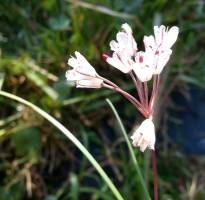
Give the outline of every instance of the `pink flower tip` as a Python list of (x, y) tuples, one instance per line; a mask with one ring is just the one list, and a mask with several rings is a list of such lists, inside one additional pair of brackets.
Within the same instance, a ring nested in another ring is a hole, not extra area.
[(104, 53), (102, 55), (102, 59), (106, 61), (108, 57), (110, 57), (108, 54)]

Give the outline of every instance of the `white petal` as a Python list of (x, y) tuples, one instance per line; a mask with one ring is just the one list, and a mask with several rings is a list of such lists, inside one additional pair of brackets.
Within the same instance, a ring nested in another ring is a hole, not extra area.
[(131, 57), (132, 56), (135, 54), (137, 47), (137, 45), (132, 35), (128, 35), (128, 34), (124, 32), (120, 32), (118, 33), (117, 34), (116, 39), (117, 39), (119, 46), (119, 50), (123, 52), (129, 56)]
[(97, 76), (95, 75), (97, 74), (95, 70), (86, 59), (83, 55), (76, 51), (75, 54), (77, 58), (78, 62), (79, 60), (80, 66), (84, 72), (87, 72), (85, 73), (89, 74), (93, 76)]
[(164, 39), (163, 46), (166, 50), (167, 49), (171, 48), (176, 41), (178, 36), (179, 30), (179, 28), (175, 26), (173, 26), (167, 33)]
[(119, 47), (122, 48), (126, 48), (126, 47), (128, 44), (128, 35), (124, 32), (118, 32), (116, 36), (117, 42), (119, 43)]
[(90, 78), (92, 79), (82, 80), (77, 81), (77, 83), (76, 83), (78, 88), (101, 88), (102, 86), (103, 80), (96, 78)]
[(76, 51), (75, 54), (76, 58), (72, 57), (68, 59), (68, 64), (72, 66), (78, 73), (81, 73), (85, 75), (96, 77), (97, 74), (95, 70), (89, 63), (85, 58), (83, 55)]
[(151, 119), (147, 119), (143, 121), (139, 127), (134, 133), (131, 138), (133, 140), (132, 142), (134, 146), (139, 147), (142, 152), (144, 152), (144, 151), (147, 147), (151, 149), (154, 149), (156, 137), (155, 139), (155, 128), (153, 123)]
[(150, 49), (155, 49), (156, 46), (154, 38), (151, 34), (150, 36), (144, 36), (143, 42), (144, 40), (145, 49), (152, 48)]
[(69, 70), (65, 73), (67, 74), (65, 75), (67, 80), (73, 81), (80, 80), (88, 78), (88, 76), (83, 75), (77, 72), (73, 69), (74, 70)]
[(79, 65), (77, 59), (73, 57), (72, 57), (68, 59), (68, 65), (69, 65), (74, 68), (78, 66)]
[(128, 73), (131, 69), (131, 66), (128, 66), (124, 65), (118, 57), (116, 53), (114, 52), (112, 57), (108, 57), (106, 60), (109, 64), (118, 69), (124, 73)]
[(130, 26), (126, 23), (124, 24), (122, 24), (121, 28), (123, 28), (121, 29), (127, 33), (128, 41), (130, 43), (126, 44), (132, 49), (132, 53), (137, 50), (137, 45), (135, 40), (132, 35), (132, 30)]
[(148, 142), (144, 140), (140, 147), (140, 151), (143, 152), (144, 152), (147, 147), (148, 147), (149, 143)]
[(150, 143), (148, 146), (149, 149), (154, 150), (155, 150), (155, 143)]
[[(136, 139), (134, 140), (139, 140), (142, 136), (142, 134), (138, 132), (138, 134), (134, 134), (130, 137), (132, 140)], [(133, 132), (136, 133), (137, 131), (137, 130), (139, 127)]]
[(144, 138), (143, 134), (141, 134), (141, 136), (139, 140), (137, 142), (137, 146), (139, 147), (143, 144)]
[(147, 119), (143, 121), (141, 125), (140, 129), (144, 134), (144, 138), (149, 141), (153, 141), (154, 140), (155, 142), (155, 129), (153, 121), (151, 119)]
[(86, 63), (87, 61), (85, 58), (80, 52), (76, 51), (75, 50), (75, 55), (77, 59), (80, 63)]
[(172, 55), (172, 50), (170, 49), (167, 50), (159, 54), (156, 59), (157, 59), (156, 62), (156, 69), (154, 70), (154, 74), (160, 74), (165, 66), (169, 60), (171, 53)]
[(136, 133), (138, 134), (134, 134), (130, 137), (133, 141), (133, 145), (137, 147), (138, 147), (138, 143), (142, 138), (143, 140), (143, 135), (140, 133)]
[(116, 41), (112, 40), (110, 43), (110, 47), (112, 51), (119, 51), (120, 50), (119, 45)]
[(133, 69), (136, 75), (141, 82), (146, 82), (151, 80), (152, 79), (153, 71), (152, 69), (146, 66), (142, 68), (138, 66), (134, 66), (136, 67), (133, 67)]
[(158, 46), (162, 44), (165, 33), (166, 27), (163, 25), (159, 26), (161, 27), (155, 26), (154, 27), (154, 31), (155, 41), (157, 45)]
[(143, 82), (151, 80), (153, 73), (153, 51), (149, 50), (150, 51), (142, 52), (138, 52), (135, 58), (136, 63), (133, 65), (133, 69), (136, 75), (141, 82)]
[(153, 68), (155, 54), (155, 50), (154, 52), (151, 48), (147, 48), (144, 55), (145, 59), (144, 63), (145, 61), (145, 65), (150, 66), (148, 67)]
[(126, 32), (129, 34), (132, 34), (132, 30), (130, 26), (126, 23), (125, 23), (123, 24), (122, 24), (121, 28)]

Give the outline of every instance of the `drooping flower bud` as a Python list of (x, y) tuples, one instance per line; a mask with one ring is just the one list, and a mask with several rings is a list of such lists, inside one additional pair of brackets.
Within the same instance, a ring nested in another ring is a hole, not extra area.
[(132, 141), (132, 143), (135, 147), (139, 147), (140, 149), (140, 151), (144, 152), (146, 148), (148, 148), (154, 150), (155, 148), (155, 129), (154, 124), (151, 118), (144, 120), (138, 128), (136, 129), (131, 137)]

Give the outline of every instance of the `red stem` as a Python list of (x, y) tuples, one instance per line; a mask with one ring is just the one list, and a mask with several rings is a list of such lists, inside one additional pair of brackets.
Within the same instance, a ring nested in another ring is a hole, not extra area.
[(152, 115), (154, 111), (155, 100), (156, 101), (159, 90), (160, 79), (160, 75), (154, 75), (153, 86), (152, 92), (149, 104), (149, 111)]
[[(157, 174), (156, 157), (156, 152), (154, 151), (152, 151), (152, 169), (153, 177), (154, 193), (154, 200), (158, 200), (158, 191)], [(150, 112), (153, 113), (154, 111), (154, 107), (158, 94), (159, 91), (160, 77), (158, 74), (155, 78), (154, 76), (153, 91), (153, 95), (152, 99), (150, 106)]]
[(153, 99), (155, 94), (156, 88), (156, 77), (154, 74), (153, 78), (153, 82), (152, 91), (149, 103), (149, 107), (150, 113), (152, 113), (153, 103)]
[[(154, 77), (153, 84), (152, 92), (149, 104), (149, 111), (151, 115), (153, 114), (154, 110), (155, 101), (156, 101), (158, 94), (159, 91), (160, 77), (159, 75), (155, 75)], [(153, 178), (154, 194), (154, 200), (158, 200), (158, 191), (157, 174), (156, 157), (156, 152), (154, 151), (152, 151), (152, 157), (151, 155), (152, 163), (152, 170)]]
[[(134, 104), (137, 109), (141, 112), (143, 116), (147, 118), (149, 115), (149, 113), (145, 106), (140, 102), (133, 96), (128, 93), (125, 91), (121, 89), (121, 88), (111, 81), (105, 78), (98, 75), (97, 77), (104, 81), (104, 82), (103, 86), (110, 89), (114, 90), (118, 92), (128, 99), (132, 104)], [(140, 90), (142, 90), (141, 88)]]
[(144, 82), (144, 91), (145, 101), (146, 109), (149, 110), (149, 105), (148, 100), (149, 102), (148, 95), (148, 89), (147, 82)]
[(108, 84), (104, 83), (103, 86), (106, 88), (108, 88), (118, 92), (131, 102), (141, 113), (146, 119), (148, 117), (148, 113), (144, 110), (139, 102), (131, 95), (120, 88), (118, 87), (114, 87)]
[(158, 200), (158, 187), (157, 178), (157, 174), (156, 159), (156, 153), (153, 149), (152, 152), (152, 156), (151, 154), (152, 160), (152, 170), (153, 178), (154, 192), (154, 200)]
[(137, 90), (137, 91), (139, 98), (140, 101), (142, 105), (143, 104), (145, 103), (144, 98), (144, 96), (142, 92), (142, 87), (141, 82), (138, 81), (135, 77), (135, 76), (131, 70), (130, 75), (134, 83)]
[(105, 85), (107, 84), (113, 87), (114, 90), (119, 91), (124, 94), (126, 94), (126, 96), (127, 96), (133, 100), (139, 107), (142, 107), (141, 103), (134, 97), (128, 93), (121, 89), (121, 88), (111, 81), (105, 78), (101, 77), (102, 80), (104, 81)]
[(155, 82), (156, 86), (155, 91), (153, 98), (153, 102), (152, 105), (151, 112), (154, 113), (154, 109), (155, 103), (157, 99), (159, 91), (160, 77), (158, 74), (156, 77), (156, 84)]

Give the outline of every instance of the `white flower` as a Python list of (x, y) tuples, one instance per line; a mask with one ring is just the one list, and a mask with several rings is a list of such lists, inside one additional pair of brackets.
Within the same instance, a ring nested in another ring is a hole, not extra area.
[(107, 62), (114, 67), (120, 70), (121, 72), (126, 73), (130, 72), (132, 69), (132, 64), (135, 62), (131, 60), (130, 57), (129, 57), (121, 52), (115, 53), (117, 52), (113, 52), (113, 53), (112, 57), (109, 57), (109, 55), (106, 59)]
[(162, 71), (164, 67), (167, 63), (168, 62), (170, 57), (172, 53), (172, 50), (170, 49), (166, 49), (168, 50), (161, 51), (161, 53), (157, 54), (154, 56), (153, 69), (154, 69), (153, 74), (160, 74)]
[(178, 36), (179, 30), (179, 28), (175, 26), (174, 26), (169, 29), (167, 28), (163, 25), (159, 26), (161, 27), (155, 26), (154, 25), (154, 29), (155, 41), (158, 47), (159, 46), (161, 47), (159, 48), (165, 49), (163, 50), (170, 49), (176, 41)]
[(175, 26), (174, 26), (169, 29), (167, 28), (163, 25), (159, 26), (161, 27), (155, 26), (154, 27), (154, 36), (152, 35), (148, 36), (144, 36), (144, 40), (145, 50), (151, 49), (153, 51), (154, 59), (152, 67), (154, 68), (154, 74), (160, 74), (164, 67), (167, 63), (169, 60), (170, 56), (172, 53), (172, 52), (171, 48), (176, 41), (178, 36), (179, 30), (179, 28)]
[(118, 32), (116, 36), (116, 41), (114, 40), (113, 39), (110, 43), (110, 47), (113, 52), (113, 53), (112, 57), (107, 56), (106, 60), (109, 64), (115, 67), (124, 73), (127, 73), (132, 70), (132, 64), (134, 63), (133, 58), (135, 56), (137, 48), (137, 45), (132, 35), (132, 31), (129, 25), (128, 24), (124, 24), (121, 26), (122, 30), (123, 31)]
[(68, 59), (68, 65), (69, 65), (76, 71), (85, 75), (91, 76), (95, 77), (97, 74), (95, 70), (89, 63), (82, 54), (76, 51), (75, 50), (75, 54), (76, 58), (72, 57)]
[(132, 144), (136, 147), (140, 147), (140, 151), (144, 152), (147, 147), (150, 149), (154, 150), (155, 148), (155, 129), (154, 124), (151, 118), (144, 120), (141, 124), (133, 134), (131, 137), (132, 141)]
[(101, 88), (102, 86), (103, 80), (99, 78), (99, 77), (95, 70), (84, 57), (83, 55), (76, 51), (75, 54), (76, 58), (72, 57), (68, 59), (68, 65), (69, 65), (74, 69), (66, 71), (66, 79), (70, 81), (76, 81), (76, 87), (91, 88)]
[(123, 30), (127, 33), (131, 35), (132, 34), (132, 30), (130, 26), (126, 23), (125, 23), (121, 25), (122, 30)]
[(148, 49), (144, 52), (141, 51), (136, 54), (135, 60), (135, 64), (133, 65), (133, 69), (136, 75), (141, 82), (143, 82), (151, 80), (153, 73), (153, 67), (154, 57), (152, 51), (151, 51)]

